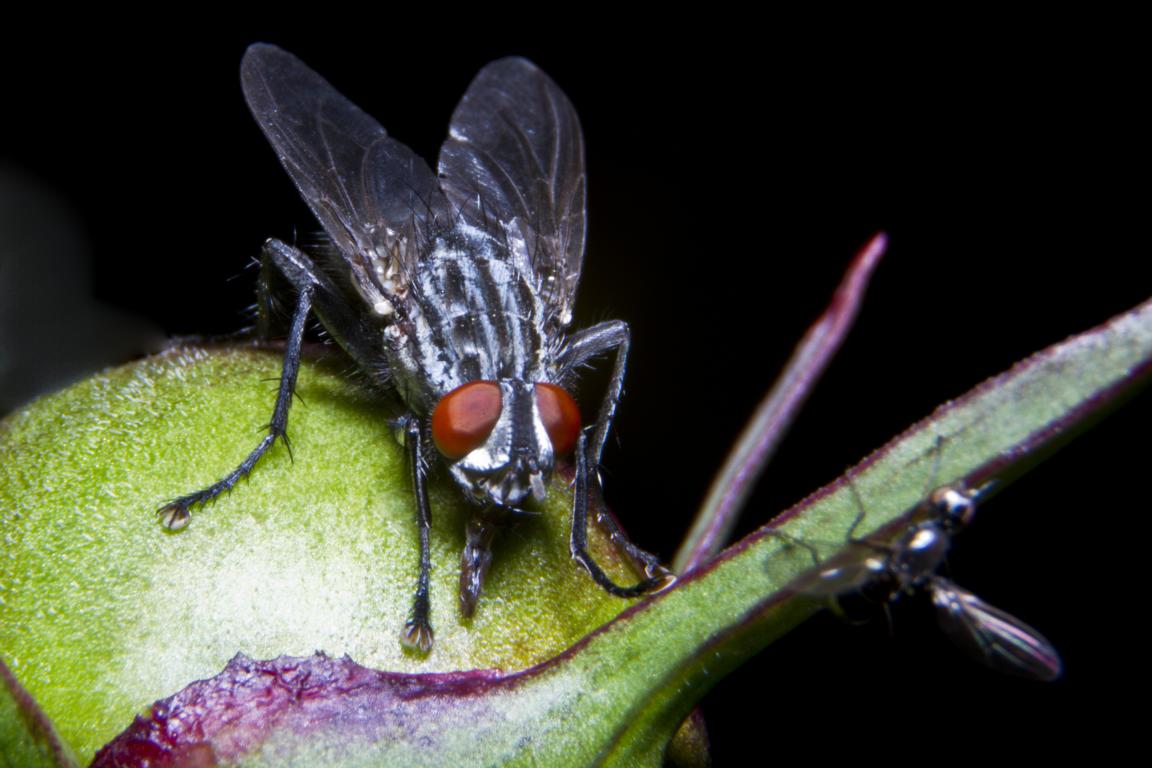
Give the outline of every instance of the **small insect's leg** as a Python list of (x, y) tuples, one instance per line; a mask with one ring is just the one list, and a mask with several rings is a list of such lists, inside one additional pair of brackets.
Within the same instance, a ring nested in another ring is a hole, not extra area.
[(815, 546), (797, 537), (784, 533), (773, 528), (767, 530), (768, 535), (779, 539), (784, 542), (786, 546), (793, 547), (798, 547), (806, 550), (814, 566), (820, 565), (821, 560), (819, 552)]
[[(290, 328), (277, 396), (272, 416), (267, 428), (268, 432), (256, 447), (233, 471), (217, 482), (203, 489), (174, 499), (159, 509), (157, 513), (162, 524), (169, 530), (180, 530), (189, 523), (191, 508), (208, 502), (233, 488), (238, 481), (249, 474), (259, 460), (279, 437), (287, 441), (288, 415), (300, 363), (301, 346), (308, 316), (312, 305), (314, 285), (304, 274), (296, 275), (285, 272), (298, 290), (297, 301)], [(264, 248), (271, 249), (274, 241), (270, 241)]]
[(858, 528), (862, 523), (866, 515), (866, 509), (854, 483), (849, 480), (848, 487), (857, 508), (857, 513), (847, 533), (847, 541), (855, 543), (868, 543), (863, 539), (857, 538), (855, 534)]
[[(589, 470), (587, 436), (581, 433), (576, 450), (577, 459), (572, 526), (570, 540), (570, 550), (572, 557), (586, 569), (599, 586), (611, 594), (621, 597), (634, 597), (668, 587), (676, 578), (662, 566), (654, 556), (630, 544), (613, 522), (609, 524), (609, 534), (615, 542), (624, 546), (629, 553), (644, 563), (648, 578), (630, 587), (620, 587), (599, 567), (588, 550), (587, 532), (588, 522), (589, 490), (588, 478)], [(600, 518), (601, 522), (607, 522), (609, 518), (605, 515)]]
[(623, 388), (623, 383), (630, 342), (630, 329), (626, 322), (615, 320), (600, 323), (577, 333), (570, 339), (560, 364), (564, 370), (572, 370), (595, 356), (615, 350), (615, 356), (611, 378), (598, 415), (590, 453), (592, 464), (598, 467), (603, 449)]
[(935, 487), (939, 476), (943, 452), (944, 435), (937, 434), (934, 441), (932, 463), (929, 477), (927, 479), (927, 484), (922, 495), (923, 498), (928, 498)]
[(418, 418), (414, 416), (408, 416), (403, 423), (406, 450), (408, 455), (416, 501), (420, 549), (420, 560), (418, 580), (409, 617), (401, 634), (401, 642), (406, 647), (423, 654), (430, 652), (433, 644), (434, 636), (430, 621), (430, 528), (431, 524), (430, 509), (426, 490), (422, 427)]

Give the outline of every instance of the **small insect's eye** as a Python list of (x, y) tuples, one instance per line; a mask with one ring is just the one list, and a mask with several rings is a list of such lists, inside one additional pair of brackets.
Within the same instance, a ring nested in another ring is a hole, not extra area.
[(450, 459), (459, 459), (482, 445), (488, 437), (500, 416), (502, 402), (500, 386), (490, 381), (474, 381), (458, 387), (443, 397), (433, 411), (431, 424), (433, 440), (441, 454)]
[(573, 450), (579, 436), (581, 423), (579, 409), (572, 397), (561, 387), (546, 383), (537, 383), (535, 387), (537, 403), (541, 419), (552, 442), (555, 456), (564, 456)]

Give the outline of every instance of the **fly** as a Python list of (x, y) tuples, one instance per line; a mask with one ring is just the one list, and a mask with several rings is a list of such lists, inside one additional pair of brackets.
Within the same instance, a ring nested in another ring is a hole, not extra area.
[[(491, 541), (503, 519), (544, 498), (558, 460), (572, 455), (576, 469), (570, 552), (602, 588), (619, 597), (634, 597), (667, 585), (674, 578), (652, 555), (632, 545), (605, 515), (610, 536), (645, 567), (646, 578), (633, 586), (616, 585), (586, 549), (589, 499), (600, 488), (595, 473), (622, 388), (631, 331), (618, 319), (568, 333), (583, 257), (585, 234), (584, 148), (579, 120), (568, 98), (549, 77), (524, 58), (505, 58), (481, 69), (455, 110), (439, 157), (438, 173), (296, 57), (270, 44), (255, 44), (247, 50), (240, 70), (246, 103), (290, 176), (334, 246), (309, 254), (273, 238), (262, 252), (263, 275), (282, 275), (297, 294), (277, 397), (267, 434), (237, 468), (216, 483), (167, 503), (158, 511), (164, 526), (176, 530), (188, 524), (191, 510), (230, 490), (285, 433), (307, 317), (312, 312), (376, 387), (398, 394), (406, 413), (395, 424), (403, 438), (415, 493), (421, 563), (412, 608), (400, 638), (406, 646), (426, 654), (433, 645), (429, 598), (431, 513), (426, 490), (427, 463), (439, 457), (473, 507), (461, 561), (459, 605), (464, 617), (473, 615), (491, 558)], [(613, 370), (594, 425), (585, 429), (569, 389), (581, 364), (611, 352)]]
[[(1062, 664), (1058, 652), (1040, 633), (1015, 617), (989, 604), (935, 572), (944, 562), (954, 535), (971, 521), (983, 489), (973, 492), (962, 487), (944, 486), (933, 491), (921, 505), (925, 518), (911, 527), (892, 545), (854, 539), (847, 555), (831, 564), (823, 564), (798, 578), (796, 589), (806, 594), (834, 599), (853, 591), (863, 591), (887, 601), (895, 601), (900, 595), (928, 591), (933, 602), (940, 627), (953, 643), (972, 658), (997, 671), (1040, 681), (1053, 681), (1062, 674)], [(863, 510), (852, 527), (859, 525)]]

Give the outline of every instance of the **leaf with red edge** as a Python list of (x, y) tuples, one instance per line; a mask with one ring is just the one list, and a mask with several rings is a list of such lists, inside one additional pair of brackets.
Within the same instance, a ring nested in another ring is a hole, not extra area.
[[(978, 485), (995, 478), (1002, 486), (1134, 391), (1152, 372), (1152, 306), (1151, 302), (1036, 355), (945, 406), (765, 528), (743, 540), (660, 596), (640, 601), (563, 652), (523, 671), (426, 674), (372, 672), (350, 662), (319, 658), (257, 662), (237, 658), (224, 677), (196, 685), (163, 704), (154, 723), (141, 721), (139, 734), (187, 727), (193, 739), (172, 757), (187, 761), (219, 760), (272, 765), (444, 764), (657, 765), (679, 723), (709, 686), (818, 608), (811, 600), (789, 588), (789, 582), (810, 567), (810, 555), (788, 540), (844, 542), (862, 503), (868, 513), (857, 533), (875, 537), (904, 530), (925, 491), (925, 480)], [(197, 648), (197, 634), (215, 629), (196, 622), (183, 627), (182, 647), (154, 646), (156, 658), (142, 657), (140, 674), (165, 670), (162, 662), (175, 652)], [(109, 598), (122, 604), (133, 596), (115, 583), (102, 585), (105, 594), (84, 593), (81, 609)], [(191, 605), (209, 605), (229, 595), (196, 592), (181, 597)], [(209, 725), (216, 731), (211, 754), (195, 744)], [(98, 479), (110, 470), (96, 456), (84, 469)], [(350, 465), (336, 464), (326, 467), (337, 480), (348, 477)], [(0, 463), (17, 477), (31, 469)], [(336, 479), (325, 490), (341, 499)], [(322, 398), (309, 406), (316, 412), (326, 408)], [(77, 564), (54, 560), (57, 571)], [(240, 695), (258, 704), (236, 706)], [(83, 529), (59, 536), (83, 536)]]
[(18, 766), (22, 768), (68, 768), (77, 764), (69, 748), (59, 737), (52, 723), (33, 698), (23, 687), (0, 658), (0, 766)]

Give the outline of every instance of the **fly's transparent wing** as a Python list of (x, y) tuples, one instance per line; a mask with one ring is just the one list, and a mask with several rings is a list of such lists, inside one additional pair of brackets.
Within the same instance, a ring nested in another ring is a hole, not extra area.
[(273, 45), (255, 44), (246, 51), (241, 68), (242, 87), (249, 107), (299, 191), (333, 241), (344, 254), (362, 292), (373, 284), (390, 294), (396, 291), (383, 275), (399, 281), (417, 257), (419, 235), (448, 210), (430, 167), (407, 147), (389, 137), (379, 123), (335, 90), (330, 84), (293, 55)]
[(578, 117), (567, 97), (549, 77), (524, 58), (507, 58), (490, 63), (479, 72), (453, 114), (449, 134), (438, 159), (441, 186), (450, 203), (466, 221), (506, 240), (532, 271), (549, 317), (562, 328), (571, 321), (571, 310), (580, 275), (585, 239), (585, 184), (583, 140)]
[(978, 661), (998, 671), (1041, 681), (1052, 681), (1062, 674), (1062, 663), (1056, 649), (1038, 632), (1014, 617), (990, 605), (946, 579), (938, 577), (931, 584), (932, 596), (941, 630), (960, 648)]

